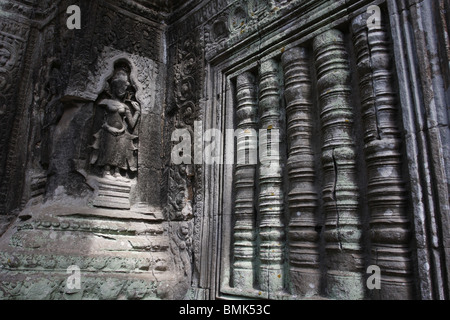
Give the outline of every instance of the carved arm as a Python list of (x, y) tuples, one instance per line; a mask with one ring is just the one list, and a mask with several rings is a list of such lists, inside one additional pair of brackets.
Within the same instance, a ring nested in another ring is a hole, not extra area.
[(130, 101), (131, 104), (135, 110), (134, 115), (132, 114), (130, 109), (128, 108), (126, 108), (126, 117), (130, 127), (134, 129), (134, 128), (136, 125), (141, 113), (141, 109), (139, 103), (138, 103), (134, 101)]

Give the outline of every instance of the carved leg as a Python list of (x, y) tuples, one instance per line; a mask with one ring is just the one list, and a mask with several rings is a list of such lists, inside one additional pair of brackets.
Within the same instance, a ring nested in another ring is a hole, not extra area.
[(112, 174), (114, 177), (115, 178), (119, 178), (121, 177), (120, 173), (120, 169), (117, 167), (112, 167)]
[(104, 168), (104, 176), (107, 177), (111, 176), (111, 169), (109, 165), (105, 165)]

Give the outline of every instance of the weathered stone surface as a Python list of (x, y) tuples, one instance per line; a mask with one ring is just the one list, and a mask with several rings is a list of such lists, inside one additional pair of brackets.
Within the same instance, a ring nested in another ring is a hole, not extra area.
[(239, 130), (237, 140), (237, 149), (238, 157), (242, 158), (236, 165), (235, 181), (236, 195), (235, 211), (236, 219), (234, 229), (234, 243), (233, 254), (234, 258), (233, 269), (233, 287), (246, 289), (253, 288), (253, 285), (256, 280), (256, 234), (255, 230), (256, 226), (255, 222), (256, 212), (254, 205), (255, 201), (255, 192), (254, 187), (256, 179), (257, 136), (256, 132), (258, 121), (258, 111), (256, 85), (256, 81), (255, 76), (248, 72), (241, 75), (237, 78), (237, 96), (238, 104), (236, 112), (239, 122), (237, 126)]
[[(282, 116), (280, 91), (279, 68), (278, 62), (274, 60), (261, 62), (259, 70), (260, 79), (259, 86), (259, 146), (260, 150), (259, 167), (259, 196), (258, 200), (260, 217), (259, 228), (259, 234), (261, 239), (259, 252), (261, 264), (259, 274), (259, 285), (262, 291), (271, 292), (278, 292), (283, 290), (285, 286), (285, 277), (283, 265), (285, 260), (284, 253), (285, 234), (283, 221), (284, 203), (284, 194), (282, 188), (283, 168), (279, 150), (281, 139)], [(261, 148), (267, 148), (266, 150), (261, 152)]]
[(358, 208), (360, 194), (357, 182), (356, 171), (356, 149), (352, 134), (354, 120), (350, 100), (351, 89), (350, 82), (350, 67), (347, 52), (345, 48), (343, 32), (333, 29), (315, 37), (313, 45), (314, 49), (321, 113), (323, 140), (322, 159), (324, 175), (323, 192), (324, 210), (326, 214), (326, 218), (324, 235), (326, 243), (327, 259), (327, 290), (332, 298), (341, 299), (360, 299), (364, 298), (363, 275), (363, 258), (361, 246), (361, 219)]
[[(213, 299), (222, 297), (284, 299), (448, 299), (450, 295), (449, 127), (450, 83), (449, 0), (346, 1), (318, 0), (204, 0), (176, 1), (119, 0), (77, 1), (82, 13), (81, 30), (66, 28), (70, 1), (4, 0), (0, 6), (0, 299)], [(183, 130), (193, 161), (179, 165), (171, 160), (174, 130)], [(75, 265), (81, 270), (81, 289), (70, 288), (67, 269)], [(370, 288), (368, 266), (379, 266), (381, 289)], [(279, 158), (268, 160), (263, 147), (266, 140), (279, 149)], [(216, 144), (218, 163), (206, 163), (203, 151)], [(243, 153), (258, 156), (254, 164), (235, 163)], [(215, 141), (207, 140), (206, 130), (216, 129)]]
[(320, 231), (317, 227), (319, 223), (319, 218), (317, 214), (318, 202), (318, 193), (315, 186), (316, 181), (313, 143), (313, 108), (317, 107), (312, 100), (312, 86), (309, 54), (306, 48), (293, 47), (282, 54), (282, 58), (284, 73), (287, 125), (286, 129), (289, 143), (287, 166), (290, 188), (288, 197), (290, 218), (289, 223), (289, 241), (290, 277), (293, 292), (305, 297), (316, 296), (320, 294), (320, 256), (319, 247)]
[(382, 273), (382, 290), (372, 293), (382, 299), (411, 299), (413, 295), (412, 272), (411, 259), (409, 218), (406, 212), (406, 192), (402, 175), (401, 147), (400, 132), (397, 125), (397, 101), (394, 86), (391, 58), (389, 50), (387, 33), (385, 27), (367, 29), (366, 22), (369, 17), (366, 13), (352, 20), (352, 27), (354, 35), (354, 46), (357, 53), (357, 63), (360, 80), (363, 124), (364, 128), (366, 161), (368, 169), (368, 202), (371, 213), (370, 229), (372, 243), (371, 248), (371, 264), (380, 266)]
[[(20, 213), (17, 220), (3, 236), (0, 245), (2, 249), (0, 261), (1, 268), (0, 277), (1, 289), (3, 298), (24, 299), (53, 299), (66, 298), (65, 282), (68, 278), (66, 271), (70, 266), (76, 266), (80, 269), (82, 287), (72, 292), (79, 298), (118, 299), (126, 297), (125, 293), (132, 287), (140, 285), (143, 292), (133, 298), (180, 298), (179, 293), (173, 292), (174, 284), (179, 282), (173, 269), (174, 264), (168, 249), (171, 247), (167, 224), (159, 212), (135, 212), (131, 210), (111, 210), (95, 208), (67, 207), (62, 204), (49, 203), (42, 205), (29, 207)], [(10, 292), (10, 286), (14, 286), (20, 292)]]

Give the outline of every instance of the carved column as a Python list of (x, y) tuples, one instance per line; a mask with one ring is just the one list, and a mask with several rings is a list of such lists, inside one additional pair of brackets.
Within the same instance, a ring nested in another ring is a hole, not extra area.
[(353, 117), (350, 99), (351, 92), (349, 64), (343, 34), (337, 30), (330, 30), (314, 38), (314, 48), (321, 107), (321, 115), (323, 138), (323, 153), (322, 157), (324, 174), (323, 199), (326, 216), (325, 233), (327, 260), (327, 284), (330, 297), (341, 299), (360, 299), (364, 298), (363, 281), (363, 260), (360, 242), (361, 234), (361, 226), (358, 214), (358, 202), (359, 192), (356, 179), (355, 160), (356, 156), (354, 142), (352, 135)]
[(412, 299), (412, 274), (409, 244), (410, 240), (409, 220), (406, 213), (406, 193), (402, 176), (400, 131), (397, 120), (397, 102), (391, 69), (391, 58), (386, 31), (381, 27), (375, 27), (367, 28), (367, 15), (363, 14), (354, 19), (352, 24), (354, 45), (357, 57), (357, 65), (360, 81), (360, 86), (364, 132), (364, 144), (368, 173), (368, 200), (371, 216), (370, 222), (372, 250), (371, 264), (379, 266), (381, 270), (381, 290), (374, 290), (376, 297), (383, 299)]
[(285, 87), (284, 94), (286, 102), (288, 144), (288, 159), (287, 164), (290, 187), (288, 196), (290, 217), (288, 238), (289, 240), (290, 279), (293, 291), (302, 296), (310, 296), (319, 294), (320, 275), (319, 266), (319, 235), (315, 228), (317, 224), (316, 212), (318, 203), (317, 194), (314, 184), (315, 179), (314, 154), (312, 147), (312, 110), (313, 106), (311, 94), (311, 80), (309, 68), (309, 59), (306, 49), (296, 47), (282, 54), (282, 60), (284, 72)]
[[(24, 144), (28, 140), (27, 125), (29, 118), (28, 106), (31, 102), (30, 95), (26, 94), (27, 90), (31, 90), (31, 70), (33, 59), (33, 46), (36, 41), (36, 35), (37, 31), (31, 28), (27, 15), (31, 14), (20, 4), (13, 4), (8, 1), (1, 1), (0, 6), (0, 151), (0, 197), (0, 215), (7, 214), (21, 204), (22, 191), (24, 187), (22, 182), (25, 176), (25, 168), (22, 164), (26, 163), (26, 148)], [(23, 10), (24, 17), (14, 10)]]
[[(280, 159), (276, 160), (270, 160), (268, 153), (260, 153), (259, 181), (260, 185), (259, 201), (260, 219), (259, 227), (261, 243), (260, 244), (260, 254), (261, 264), (259, 278), (260, 290), (272, 292), (278, 291), (283, 289), (283, 267), (284, 259), (283, 255), (284, 249), (284, 226), (282, 220), (283, 209), (282, 174), (282, 168), (280, 164)], [(281, 132), (281, 126), (279, 70), (277, 62), (272, 59), (261, 63), (259, 70), (260, 74), (259, 100), (260, 118), (259, 124), (260, 130), (260, 149), (266, 142), (274, 147), (275, 139), (279, 139), (275, 133)], [(272, 149), (272, 153), (277, 151)]]
[[(255, 279), (254, 275), (255, 243), (255, 227), (256, 213), (254, 208), (255, 196), (255, 184), (256, 164), (251, 162), (249, 158), (247, 162), (236, 164), (235, 175), (235, 206), (234, 249), (233, 278), (233, 286), (237, 288), (252, 288)], [(257, 139), (256, 132), (258, 124), (257, 119), (258, 115), (257, 92), (255, 85), (255, 78), (251, 72), (246, 72), (237, 77), (237, 112), (236, 110), (238, 135), (237, 140), (237, 148), (238, 154), (245, 153), (257, 152)]]

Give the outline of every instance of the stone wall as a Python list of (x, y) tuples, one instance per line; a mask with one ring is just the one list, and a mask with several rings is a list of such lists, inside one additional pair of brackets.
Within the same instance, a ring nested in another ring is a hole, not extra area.
[[(1, 297), (5, 299), (116, 299), (177, 298), (184, 296), (190, 284), (186, 264), (188, 236), (184, 231), (184, 224), (171, 226), (163, 216), (164, 198), (162, 191), (167, 183), (163, 179), (163, 133), (165, 109), (165, 85), (167, 65), (164, 46), (166, 26), (160, 22), (164, 17), (157, 12), (131, 1), (82, 1), (78, 3), (82, 13), (81, 30), (71, 30), (65, 25), (69, 15), (66, 11), (71, 1), (40, 3), (10, 1), (3, 4), (2, 33), (11, 33), (8, 48), (14, 48), (16, 68), (8, 61), (7, 67), (14, 72), (6, 83), (11, 91), (5, 104), (5, 125), (4, 140), (9, 149), (3, 154), (5, 166), (2, 176), (3, 199), (2, 204), (2, 248), (0, 284)], [(82, 289), (73, 291), (68, 290), (66, 270), (72, 266), (79, 268), (83, 274)], [(118, 118), (124, 121), (118, 135), (110, 135)], [(120, 95), (120, 83), (126, 77), (126, 97)], [(10, 84), (12, 79), (17, 81), (16, 88)], [(17, 21), (24, 21), (24, 25), (16, 25)], [(21, 18), (25, 11), (29, 16)]]
[[(448, 200), (446, 152), (448, 89), (447, 3), (424, 1), (411, 2), (355, 1), (211, 1), (199, 5), (188, 15), (175, 21), (169, 29), (169, 51), (183, 43), (188, 29), (199, 36), (205, 59), (204, 77), (202, 94), (197, 101), (203, 113), (198, 115), (204, 129), (256, 129), (268, 126), (281, 129), (281, 172), (268, 173), (267, 180), (262, 165), (253, 168), (227, 165), (203, 166), (203, 210), (194, 215), (194, 260), (198, 265), (198, 294), (207, 294), (211, 297), (234, 296), (285, 298), (312, 296), (340, 298), (407, 299), (420, 298), (425, 299), (446, 298), (448, 293), (446, 258), (448, 219)], [(382, 290), (368, 290), (365, 284), (371, 264), (381, 266)], [(381, 25), (368, 30), (367, 22), (371, 15), (366, 9), (371, 5), (378, 5), (381, 10)], [(272, 99), (269, 104), (283, 121), (268, 124), (264, 111), (265, 99)], [(224, 162), (240, 147), (224, 144)], [(265, 97), (269, 89), (272, 97)]]

